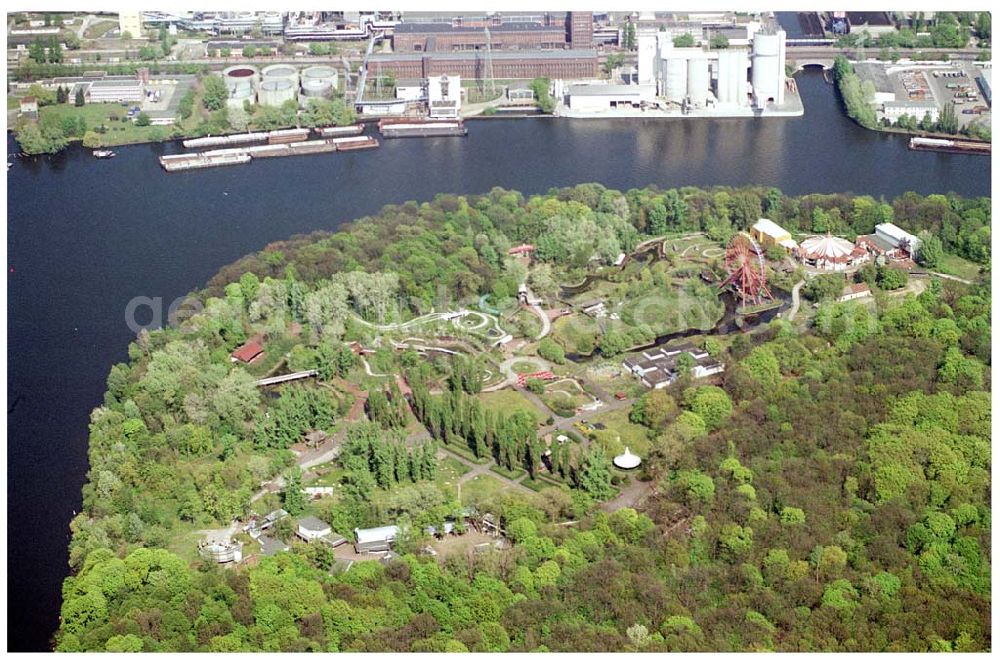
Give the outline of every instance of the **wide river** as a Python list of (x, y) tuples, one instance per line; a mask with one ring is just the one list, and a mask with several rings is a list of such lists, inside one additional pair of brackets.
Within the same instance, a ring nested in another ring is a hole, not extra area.
[(990, 159), (910, 151), (905, 138), (862, 130), (842, 115), (832, 88), (816, 70), (797, 76), (806, 112), (802, 118), (755, 120), (625, 120), (493, 119), (470, 123), (469, 137), (386, 141), (375, 151), (275, 159), (199, 172), (165, 174), (156, 158), (165, 151), (180, 152), (179, 144), (121, 148), (116, 159), (99, 161), (79, 146), (51, 158), (17, 159), (8, 172), (8, 548), (8, 650), (45, 650), (58, 623), (61, 581), (67, 573), (68, 524), (80, 507), (87, 466), (88, 413), (101, 403), (109, 367), (127, 359), (127, 345), (135, 337), (125, 323), (125, 307), (134, 296), (162, 298), (164, 304), (201, 286), (222, 266), (273, 241), (318, 229), (335, 229), (341, 222), (375, 212), (385, 204), (430, 199), (438, 192), (477, 193), (499, 186), (531, 193), (590, 181), (619, 189), (655, 184), (663, 187), (762, 184), (793, 194), (846, 191), (891, 197), (907, 191), (990, 195)]

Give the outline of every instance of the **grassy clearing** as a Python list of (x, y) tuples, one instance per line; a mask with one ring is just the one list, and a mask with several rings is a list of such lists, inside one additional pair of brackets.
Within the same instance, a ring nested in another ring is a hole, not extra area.
[(488, 463), (492, 460), (487, 457), (476, 459), (468, 448), (454, 445), (443, 442), (439, 444), (448, 451), (458, 456), (469, 463), (478, 464)]
[(525, 475), (526, 471), (522, 469), (509, 470), (499, 465), (493, 465), (490, 470), (510, 480), (515, 481)]
[(480, 394), (479, 398), (487, 409), (496, 411), (504, 415), (509, 415), (519, 410), (523, 410), (533, 414), (540, 425), (548, 419), (530, 400), (517, 391), (506, 389), (489, 393)]
[(589, 354), (593, 352), (596, 347), (600, 332), (600, 328), (596, 320), (588, 316), (580, 314), (573, 314), (558, 319), (553, 325), (553, 338), (569, 353)]
[(944, 273), (972, 281), (978, 281), (980, 278), (980, 265), (976, 263), (952, 254), (945, 254), (938, 268), (938, 272)]
[(503, 482), (489, 475), (481, 475), (461, 485), (461, 502), (463, 506), (477, 506), (489, 503), (501, 496), (513, 492)]
[(84, 31), (84, 38), (89, 39), (97, 39), (102, 37), (110, 30), (118, 27), (118, 21), (103, 20), (91, 23)]
[(612, 457), (624, 452), (626, 446), (635, 454), (643, 458), (647, 455), (652, 444), (644, 427), (630, 422), (628, 417), (629, 409), (622, 409), (611, 412), (605, 413), (600, 416), (600, 422), (606, 426), (606, 430), (598, 430), (593, 433), (596, 442), (601, 443)]

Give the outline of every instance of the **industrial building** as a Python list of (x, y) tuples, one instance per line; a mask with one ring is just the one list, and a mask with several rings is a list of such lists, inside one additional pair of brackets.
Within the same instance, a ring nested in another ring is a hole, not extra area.
[(583, 84), (579, 85), (571, 85), (566, 88), (566, 96), (569, 108), (574, 111), (591, 112), (604, 111), (610, 109), (638, 109), (646, 105), (654, 104), (656, 100), (656, 86), (649, 84), (644, 85)]
[(991, 105), (991, 68), (987, 62), (981, 69), (977, 81), (982, 91), (983, 96), (986, 102)]
[(674, 349), (659, 348), (649, 350), (627, 358), (623, 363), (623, 367), (639, 379), (647, 388), (658, 389), (668, 386), (678, 379), (678, 361), (685, 356), (690, 357), (690, 373), (693, 378), (698, 379), (724, 372), (725, 366), (710, 356), (708, 352), (688, 344)]
[(798, 246), (797, 242), (793, 240), (790, 233), (769, 219), (761, 218), (750, 228), (751, 236), (760, 244), (765, 247), (773, 245), (778, 245), (790, 251), (795, 250)]
[(597, 78), (598, 72), (598, 56), (595, 50), (564, 49), (566, 50), (508, 51), (492, 52), (489, 56), (483, 51), (464, 51), (448, 53), (427, 52), (419, 53), (374, 54), (368, 58), (367, 72), (369, 76), (392, 74), (398, 79), (424, 79), (444, 74), (479, 80), (487, 78), (488, 60), (492, 62), (493, 76), (497, 79), (533, 79), (539, 77), (573, 79)]
[(692, 47), (674, 47), (674, 39), (690, 32), (685, 30), (645, 31), (638, 35), (638, 84), (655, 84), (658, 97), (671, 104), (690, 109), (708, 108), (725, 109), (752, 108), (762, 110), (771, 105), (781, 105), (785, 103), (786, 80), (784, 67), (785, 59), (785, 33), (781, 30), (772, 31), (747, 27), (747, 34), (752, 47), (731, 46), (721, 49), (710, 49), (705, 41)]
[(144, 100), (144, 91), (141, 82), (136, 78), (130, 78), (125, 80), (113, 80), (107, 79), (90, 82), (85, 91), (85, 100), (89, 103), (114, 103), (140, 101)]
[(393, 37), (393, 49), (397, 52), (428, 52), (474, 51), (487, 48), (487, 28), (491, 49), (499, 50), (563, 49), (567, 42), (567, 29), (561, 25), (548, 25), (537, 23), (504, 23), (486, 28), (442, 23), (401, 23), (395, 27)]
[(122, 11), (118, 15), (120, 36), (127, 32), (134, 38), (138, 38), (142, 37), (142, 28), (143, 22), (142, 17), (142, 13), (137, 11)]

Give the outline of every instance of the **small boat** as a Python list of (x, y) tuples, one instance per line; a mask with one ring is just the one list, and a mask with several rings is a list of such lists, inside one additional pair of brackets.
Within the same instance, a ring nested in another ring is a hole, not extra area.
[(116, 155), (113, 151), (109, 150), (94, 150), (93, 153), (94, 157), (101, 159), (109, 159), (115, 157)]

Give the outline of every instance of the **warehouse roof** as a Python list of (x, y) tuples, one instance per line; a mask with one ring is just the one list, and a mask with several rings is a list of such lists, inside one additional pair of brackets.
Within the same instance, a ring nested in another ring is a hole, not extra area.
[(605, 96), (609, 95), (620, 96), (639, 96), (646, 92), (650, 92), (655, 88), (652, 84), (644, 85), (604, 84), (582, 85), (573, 85), (568, 87), (569, 94), (576, 96)]
[[(558, 59), (597, 58), (597, 50), (590, 49), (560, 49), (556, 50), (529, 50), (493, 51), (491, 55), (493, 60)], [(390, 61), (421, 61), (425, 56), (438, 60), (473, 60), (485, 58), (485, 51), (463, 51), (455, 52), (373, 54), (369, 58), (369, 62)]]
[(394, 525), (366, 529), (356, 528), (355, 533), (357, 543), (365, 543), (394, 540), (398, 534), (399, 528)]
[[(426, 23), (402, 23), (395, 26), (394, 30), (395, 34), (416, 34), (429, 32), (442, 33), (483, 33), (485, 28), (477, 26), (455, 26), (450, 23), (436, 22)], [(564, 31), (563, 26), (548, 26), (540, 23), (526, 22), (510, 22), (488, 27), (491, 33), (511, 32), (546, 31)]]
[(753, 229), (773, 238), (778, 238), (784, 236), (789, 235), (786, 230), (771, 220), (766, 218), (761, 218), (753, 225)]

